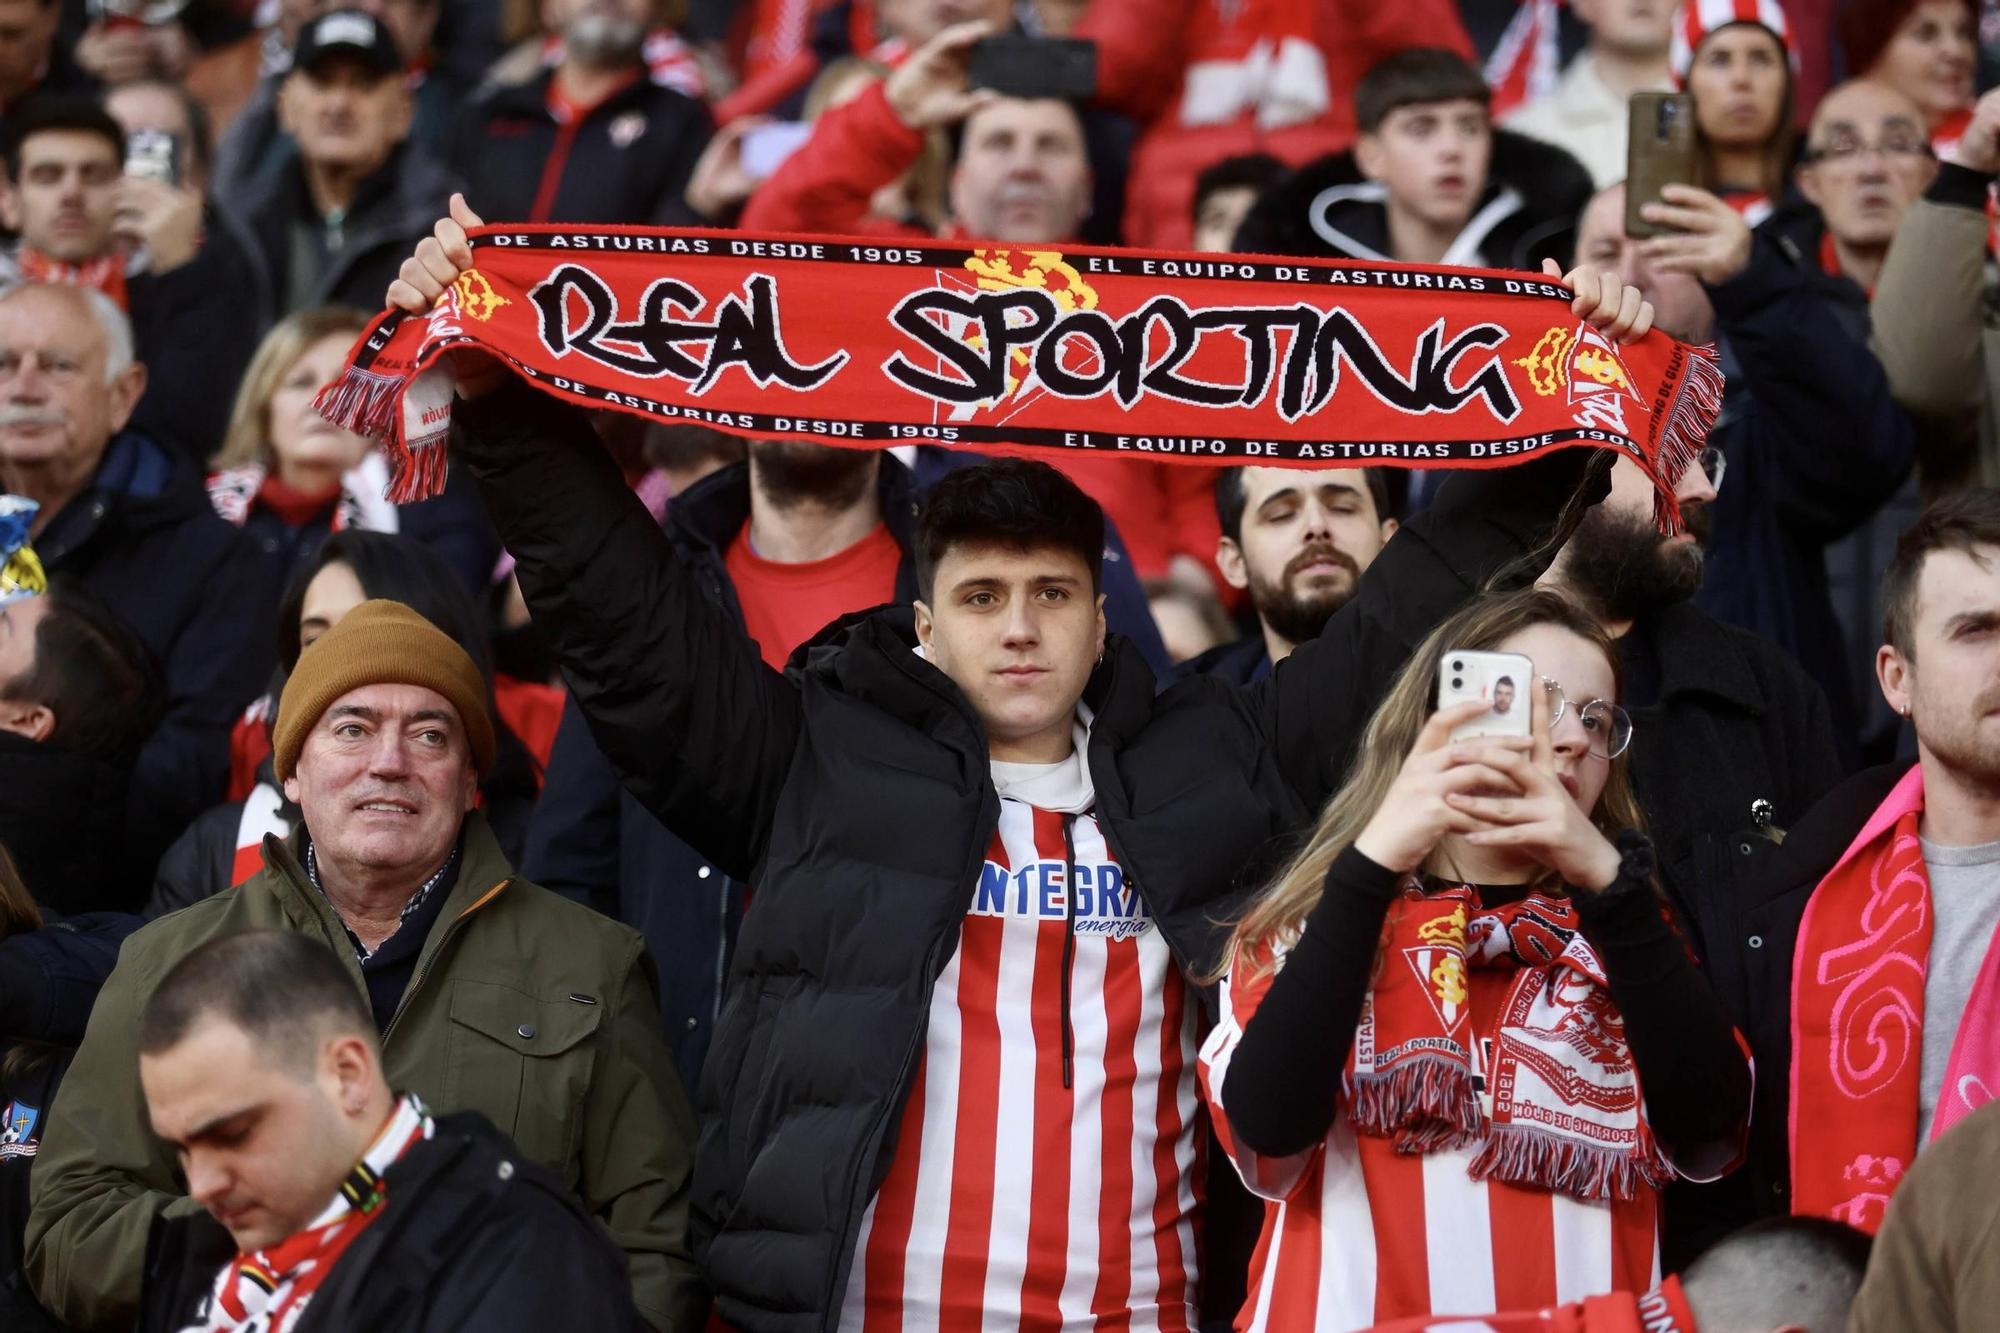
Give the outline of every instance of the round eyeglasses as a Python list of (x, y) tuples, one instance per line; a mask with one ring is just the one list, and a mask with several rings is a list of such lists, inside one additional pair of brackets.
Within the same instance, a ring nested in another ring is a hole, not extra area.
[[(1588, 737), (1588, 746), (1591, 753), (1608, 760), (1618, 757), (1629, 748), (1633, 733), (1633, 723), (1624, 709), (1618, 705), (1601, 699), (1593, 699), (1577, 707), (1577, 716)], [(1540, 678), (1550, 708), (1549, 727), (1552, 732), (1572, 707), (1559, 684), (1546, 676)]]

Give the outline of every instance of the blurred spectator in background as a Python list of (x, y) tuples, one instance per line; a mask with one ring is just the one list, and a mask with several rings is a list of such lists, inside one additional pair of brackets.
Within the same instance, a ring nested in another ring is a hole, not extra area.
[(1896, 398), (1923, 423), (1918, 464), (1926, 500), (1968, 484), (2000, 485), (2000, 418), (1996, 418), (1996, 399), (2000, 397), (2000, 322), (1996, 322), (1987, 263), (1988, 201), (2000, 164), (2000, 91), (1986, 93), (1923, 197), (1909, 208), (1883, 263), (1873, 305), (1877, 350)]
[(1502, 121), (1504, 127), (1562, 147), (1584, 164), (1598, 188), (1625, 178), (1628, 128), (1627, 101), (1632, 92), (1673, 90), (1674, 83), (1669, 56), (1674, 0), (1574, 0), (1571, 9), (1589, 28), (1589, 45), (1565, 68), (1558, 88), (1517, 108)]
[(46, 99), (65, 100), (95, 92), (95, 81), (76, 64), (69, 46), (56, 40), (63, 13), (63, 0), (0, 0), (0, 117), (12, 119)]
[[(0, 195), (0, 219), (19, 239), (0, 262), (0, 274), (16, 279), (81, 283), (102, 291), (122, 309), (129, 307), (128, 278), (147, 262), (147, 255), (121, 244), (117, 232), (117, 200), (126, 146), (122, 129), (95, 101), (44, 102), (30, 112), (11, 118), (6, 127), (7, 188)], [(161, 261), (170, 267), (192, 257), (198, 226), (181, 212)]]
[(1234, 155), (1265, 151), (1293, 165), (1349, 148), (1355, 136), (1352, 93), (1365, 73), (1397, 50), (1415, 46), (1443, 47), (1467, 58), (1473, 54), (1452, 0), (1335, 0), (1309, 5), (1247, 5), (1208, 0), (1092, 0), (1074, 33), (1099, 44), (1098, 102), (1133, 117), (1145, 130), (1132, 156), (1123, 219), (1124, 241), (1130, 245), (1188, 248), (1195, 179), (1206, 166)]
[[(958, 147), (949, 182), (950, 236), (1046, 246), (1075, 240), (1091, 200), (1091, 171), (1081, 115), (1061, 100), (1013, 98), (968, 88), (967, 68), (973, 46), (990, 31), (984, 23), (966, 23), (944, 30), (895, 69), (885, 82), (869, 85), (850, 101), (831, 107), (820, 117), (807, 144), (792, 155), (751, 198), (741, 221), (746, 230), (846, 231), (870, 213), (876, 191), (893, 184), (919, 162), (929, 130), (958, 125)], [(1200, 469), (1105, 458), (1063, 457), (1049, 460), (1098, 501), (1118, 530), (1141, 580), (1172, 578), (1195, 590), (1214, 590), (1212, 480)], [(928, 235), (922, 227), (894, 228), (903, 235)]]
[(0, 608), (0, 801), (0, 845), (11, 850), (23, 880), (41, 907), (58, 919), (86, 911), (133, 911), (139, 904), (123, 854), (131, 775), (139, 752), (160, 721), (163, 699), (154, 658), (131, 630), (83, 586), (66, 576), (52, 582), (46, 594), (19, 598)]
[(1492, 127), (1488, 110), (1490, 93), (1479, 71), (1453, 52), (1426, 48), (1399, 52), (1369, 71), (1354, 95), (1360, 136), (1353, 152), (1303, 167), (1263, 195), (1238, 232), (1239, 248), (1247, 251), (1333, 258), (1538, 269), (1543, 258), (1566, 258), (1577, 214), (1590, 192), (1589, 175), (1560, 148)]
[(291, 68), (279, 90), (278, 115), (293, 144), (288, 166), (241, 197), (227, 200), (255, 236), (282, 313), (333, 303), (374, 310), (405, 253), (458, 184), (426, 150), (408, 142), (413, 107), (400, 55), (385, 24), (360, 9), (340, 9), (322, 15), (302, 28)]
[(1225, 159), (1205, 169), (1196, 180), (1193, 196), (1193, 231), (1190, 245), (1197, 251), (1214, 253), (1232, 251), (1237, 230), (1261, 193), (1282, 178), (1288, 169), (1280, 160), (1267, 154), (1250, 154)]
[(644, 48), (659, 0), (543, 0), (544, 26), (563, 35), (562, 62), (524, 84), (490, 86), (468, 108), (453, 138), (450, 161), (467, 183), (467, 193), (488, 216), (505, 220), (672, 224), (696, 221), (682, 197), (711, 132), (710, 116), (700, 102), (649, 77)]
[(1934, 149), (1941, 157), (1949, 154), (1970, 121), (1978, 53), (1976, 0), (1848, 0), (1840, 12), (1839, 35), (1850, 74), (1892, 87), (1918, 105)]
[(1205, 591), (1192, 591), (1184, 585), (1168, 581), (1155, 581), (1144, 584), (1148, 605), (1160, 633), (1169, 660), (1176, 665), (1190, 662), (1233, 640), (1235, 636), (1235, 627), (1215, 597)]
[(1714, 503), (1708, 570), (1697, 605), (1720, 619), (1760, 634), (1792, 653), (1825, 689), (1845, 761), (1853, 762), (1861, 713), (1827, 583), (1826, 549), (1877, 510), (1907, 476), (1915, 452), (1913, 423), (1891, 398), (1882, 368), (1869, 349), (1865, 307), (1847, 278), (1825, 273), (1817, 255), (1801, 255), (1777, 233), (1752, 232), (1742, 212), (1707, 190), (1670, 184), (1663, 203), (1646, 203), (1643, 216), (1669, 232), (1641, 242), (1623, 236), (1623, 187), (1615, 187), (1594, 199), (1578, 243), (1581, 263), (1615, 264), (1655, 302), (1660, 328), (1688, 341), (1717, 341), (1727, 381), (1723, 410), (1709, 441), (1727, 457), (1730, 479)]
[(1671, 60), (1674, 77), (1694, 97), (1698, 159), (1696, 184), (1713, 192), (1754, 226), (1768, 217), (1783, 193), (1795, 146), (1793, 56), (1785, 11), (1776, 0), (1683, 0), (1674, 18)]
[(1265, 467), (1229, 467), (1217, 471), (1215, 498), (1220, 530), (1217, 564), (1230, 587), (1246, 591), (1258, 619), (1258, 632), (1217, 648), (1189, 662), (1186, 672), (1216, 675), (1245, 686), (1263, 679), (1298, 645), (1316, 638), (1334, 613), (1352, 598), (1367, 567), (1398, 528), (1396, 499), (1408, 486), (1404, 476), (1389, 469), (1304, 469)]
[(332, 424), (312, 406), (320, 387), (336, 379), (354, 342), (369, 321), (360, 311), (328, 306), (291, 314), (265, 337), (236, 394), (228, 430), (208, 478), (209, 497), (218, 514), (248, 533), (272, 567), (274, 596), (331, 532), (352, 528), (405, 533), (438, 551), (470, 595), (483, 594), (499, 553), (498, 543), (476, 500), (458, 486), (433, 499), (402, 505), (387, 502), (388, 466), (374, 442)]
[[(1837, 307), (1844, 327), (1856, 336), (1869, 336), (1870, 302), (1892, 240), (1906, 214), (1937, 172), (1926, 120), (1919, 106), (1895, 88), (1868, 80), (1852, 80), (1833, 89), (1815, 110), (1797, 183), (1802, 202), (1780, 210), (1763, 227), (1817, 271), (1816, 284)], [(1902, 727), (1872, 686), (1882, 613), (1879, 574), (1890, 558), (1898, 534), (1914, 521), (1920, 509), (1918, 478), (1911, 477), (1891, 495), (1879, 496), (1876, 511), (1826, 552), (1829, 592), (1845, 633), (1851, 694), (1861, 705), (1860, 754), (1872, 763), (1893, 755)], [(1920, 421), (1914, 436), (1919, 459), (1940, 449), (1928, 441), (1938, 430)]]
[(264, 631), (256, 608), (266, 603), (266, 571), (241, 534), (213, 514), (194, 468), (127, 424), (146, 383), (146, 367), (134, 361), (130, 325), (107, 296), (93, 288), (60, 284), (26, 284), (0, 290), (0, 484), (42, 504), (33, 540), (50, 574), (71, 573), (134, 630), (161, 661), (167, 705), (164, 720), (141, 750), (135, 772), (125, 853), (140, 877), (192, 817), (221, 797), (226, 775), (228, 729), (259, 687), (253, 647)]

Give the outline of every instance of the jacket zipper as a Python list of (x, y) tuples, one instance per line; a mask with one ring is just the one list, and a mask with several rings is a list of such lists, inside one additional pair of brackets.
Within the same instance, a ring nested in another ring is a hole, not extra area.
[(512, 882), (504, 878), (461, 912), (447, 927), (445, 933), (429, 956), (421, 961), (388, 1026), (381, 1035), (381, 1045), (385, 1051), (392, 1035), (438, 959), (443, 955), (466, 920), (492, 900)]

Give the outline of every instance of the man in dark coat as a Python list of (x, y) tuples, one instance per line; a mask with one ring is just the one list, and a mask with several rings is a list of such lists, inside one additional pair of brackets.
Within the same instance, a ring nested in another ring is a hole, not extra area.
[(377, 306), (382, 288), (456, 184), (440, 162), (409, 138), (412, 110), (400, 55), (385, 25), (361, 10), (334, 10), (303, 28), (292, 67), (279, 91), (279, 114), (296, 150), (285, 166), (260, 181), (260, 188), (232, 204), (259, 246), (281, 314), (333, 303), (368, 310)]
[(493, 218), (523, 221), (683, 224), (701, 222), (684, 204), (682, 194), (712, 131), (709, 116), (700, 101), (649, 79), (642, 46), (657, 7), (654, 0), (546, 0), (543, 7), (563, 36), (563, 59), (555, 68), (523, 84), (493, 86), (471, 103), (455, 134), (449, 160)]
[(220, 798), (227, 774), (229, 730), (261, 685), (256, 658), (270, 631), (258, 609), (269, 601), (259, 564), (237, 531), (214, 515), (193, 467), (145, 436), (123, 430), (146, 381), (146, 368), (133, 362), (130, 326), (109, 299), (92, 289), (66, 285), (26, 285), (0, 294), (0, 485), (42, 504), (34, 544), (50, 575), (71, 574), (111, 608), (160, 660), (166, 695), (165, 719), (140, 752), (134, 772), (127, 854), (142, 885), (159, 853), (191, 818)]
[[(1575, 490), (1584, 461), (1559, 456), (1469, 485), (1386, 548), (1354, 602), (1255, 690), (1197, 678), (1156, 697), (1152, 673), (1130, 645), (1105, 633), (1099, 585), (1103, 514), (1053, 468), (1011, 459), (958, 470), (932, 488), (917, 532), (919, 602), (837, 621), (780, 676), (712, 604), (573, 408), (507, 379), (497, 364), (460, 358), (459, 458), (475, 474), (577, 703), (634, 795), (721, 867), (756, 884), (704, 1076), (696, 1190), (697, 1238), (725, 1320), (744, 1329), (832, 1328), (845, 1319), (995, 1312), (981, 1291), (1007, 1292), (1001, 1315), (1081, 1283), (1099, 1312), (1190, 1316), (1194, 1160), (1193, 979), (1217, 966), (1231, 911), (1339, 783), (1378, 690), (1440, 613), (1471, 593), (1466, 568), (1515, 555), (1549, 535), (1519, 510)], [(463, 228), (478, 221), (458, 200), (389, 293), (398, 308), (423, 311), (471, 259)], [(1098, 1260), (1044, 1233), (1067, 1210), (1025, 1207), (1033, 1182), (1135, 1221), (1107, 1231), (1106, 1275), (1129, 1263), (1146, 1285), (1097, 1284)], [(1021, 1095), (1101, 1108), (1097, 1116), (999, 1117), (1002, 1077)], [(987, 1272), (982, 1288), (901, 1281), (905, 1265), (949, 1261)], [(1601, 290), (1592, 274), (1576, 305), (1618, 334), (1623, 288)], [(1131, 1144), (1131, 1172), (1088, 1166), (1100, 1133)], [(968, 1224), (946, 1230), (937, 1209), (916, 1209), (916, 1190), (944, 1190)]]
[(1620, 265), (1626, 279), (1654, 299), (1663, 329), (1687, 340), (1718, 342), (1728, 383), (1722, 414), (1710, 440), (1728, 459), (1729, 479), (1714, 508), (1707, 570), (1697, 604), (1718, 619), (1757, 633), (1793, 654), (1825, 691), (1843, 756), (1851, 762), (1860, 717), (1844, 641), (1828, 591), (1826, 548), (1851, 531), (1895, 493), (1914, 463), (1913, 423), (1891, 398), (1885, 373), (1867, 344), (1866, 309), (1841, 295), (1851, 284), (1818, 271), (1817, 256), (1796, 255), (1764, 229), (1753, 235), (1739, 214), (1716, 196), (1689, 186), (1668, 186), (1669, 204), (1647, 204), (1648, 217), (1673, 232), (1641, 243), (1622, 237), (1623, 186), (1615, 186), (1592, 199), (1579, 240), (1579, 262)]
[(327, 946), (295, 930), (261, 930), (219, 938), (196, 949), (167, 972), (139, 1015), (139, 1067), (152, 1126), (177, 1151), (192, 1199), (205, 1210), (155, 1220), (138, 1327), (144, 1333), (178, 1333), (185, 1328), (401, 1331), (579, 1329), (615, 1331), (640, 1327), (622, 1255), (551, 1170), (528, 1160), (478, 1111), (435, 1118), (415, 1095), (391, 1092), (369, 1007)]

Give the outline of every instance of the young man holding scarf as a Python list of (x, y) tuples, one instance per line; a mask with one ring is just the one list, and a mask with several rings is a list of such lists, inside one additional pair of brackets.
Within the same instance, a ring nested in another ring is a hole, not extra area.
[(1978, 488), (1936, 504), (1903, 536), (1884, 580), (1885, 642), (1877, 654), (1877, 680), (1891, 707), (1915, 725), (1919, 762), (1869, 770), (1836, 788), (1795, 825), (1746, 884), (1765, 887), (1745, 908), (1747, 972), (1761, 1010), (1750, 1025), (1760, 1076), (1749, 1166), (1765, 1208), (1832, 1217), (1873, 1232), (1912, 1160), (2000, 1086), (2000, 717), (2000, 493)]
[[(1199, 1005), (1186, 979), (1214, 966), (1236, 883), (1256, 883), (1273, 841), (1302, 824), (1336, 786), (1382, 682), (1438, 617), (1473, 590), (1468, 574), (1547, 539), (1546, 513), (1523, 525), (1514, 516), (1577, 487), (1581, 460), (1492, 472), (1413, 526), (1379, 558), (1349, 609), (1250, 692), (1195, 679), (1160, 696), (1134, 647), (1105, 632), (1099, 590), (1102, 514), (1052, 468), (1010, 460), (962, 468), (936, 484), (916, 532), (920, 601), (838, 621), (782, 676), (700, 591), (693, 572), (626, 488), (579, 411), (516, 382), (489, 359), (458, 354), (458, 457), (475, 474), (580, 708), (633, 794), (722, 868), (755, 884), (704, 1079), (696, 1193), (698, 1245), (724, 1319), (743, 1329), (880, 1328), (991, 1317), (1037, 1323), (1129, 1315), (1159, 1329), (1189, 1329), (1197, 1281), (1194, 1047)], [(393, 307), (423, 313), (473, 262), (465, 231), (480, 221), (458, 199), (388, 293)], [(1574, 310), (1618, 337), (1651, 324), (1637, 294), (1577, 273)]]

